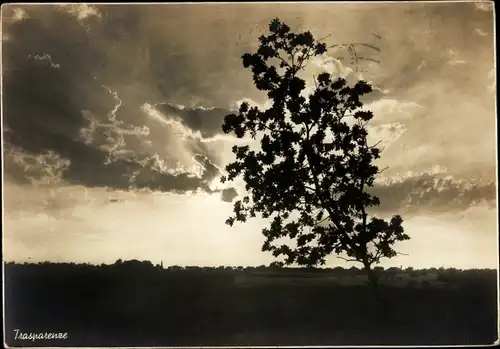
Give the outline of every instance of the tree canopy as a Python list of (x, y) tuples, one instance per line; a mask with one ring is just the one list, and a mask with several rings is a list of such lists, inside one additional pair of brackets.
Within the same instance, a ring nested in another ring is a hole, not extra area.
[(373, 91), (369, 83), (360, 80), (351, 87), (345, 79), (325, 72), (314, 78), (314, 87), (308, 91), (305, 80), (300, 75), (311, 58), (326, 55), (327, 44), (317, 41), (309, 31), (295, 33), (277, 18), (269, 24), (269, 33), (259, 38), (260, 45), (255, 53), (245, 53), (242, 57), (243, 67), (251, 69), (256, 88), (267, 93), (271, 105), (267, 110), (242, 102), (238, 111), (227, 115), (223, 127), (224, 133), (232, 133), (239, 138), (250, 137), (261, 142), (257, 150), (248, 145), (234, 145), (232, 149), (237, 159), (226, 167), (227, 174), (221, 181), (230, 181), (242, 176), (248, 194), (234, 203), (234, 214), (225, 222), (232, 226), (236, 221), (243, 222), (258, 215), (270, 220), (270, 225), (262, 231), (266, 239), (262, 248), (276, 256), (276, 265), (293, 264), (311, 266), (324, 264), (326, 257), (332, 253), (347, 255), (348, 260), (360, 262), (368, 269), (382, 258), (390, 258), (396, 255), (393, 246), (395, 242), (410, 239), (404, 232), (402, 216), (395, 215), (388, 221), (368, 214), (367, 209), (379, 204), (379, 199), (366, 191), (380, 171), (372, 162), (380, 156), (378, 145), (368, 145), (366, 124), (373, 118), (373, 112), (364, 109), (360, 97)]

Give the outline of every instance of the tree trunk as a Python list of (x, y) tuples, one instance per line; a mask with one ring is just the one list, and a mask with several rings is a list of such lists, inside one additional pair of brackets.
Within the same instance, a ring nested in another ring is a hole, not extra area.
[(376, 273), (371, 267), (370, 263), (364, 262), (365, 271), (367, 272), (368, 280), (372, 292), (374, 309), (376, 317), (380, 320), (386, 315), (385, 303), (380, 289), (379, 277)]
[(370, 263), (366, 260), (364, 262), (364, 268), (367, 273), (369, 285), (370, 285), (374, 293), (374, 295), (378, 297), (379, 293), (379, 281), (378, 276), (375, 272), (371, 267)]
[(366, 267), (365, 267), (367, 271), (368, 275), (368, 280), (371, 287), (376, 297), (377, 295), (377, 298), (380, 294), (379, 284), (379, 280), (378, 276), (373, 269), (370, 268), (370, 266)]

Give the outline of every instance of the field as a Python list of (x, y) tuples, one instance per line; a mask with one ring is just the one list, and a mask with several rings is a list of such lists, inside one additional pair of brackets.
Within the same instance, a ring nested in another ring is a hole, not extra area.
[[(325, 276), (361, 274), (358, 270), (327, 271), (319, 270), (307, 271), (293, 274), (285, 269), (277, 270), (266, 268), (158, 268), (149, 263), (127, 262), (113, 265), (61, 264), (50, 263), (34, 264), (5, 264), (6, 339), (8, 346), (140, 346), (293, 345), (361, 345), (366, 344), (397, 345), (413, 345), (492, 344), (497, 337), (497, 270), (438, 270), (440, 287), (430, 282), (423, 285), (409, 284), (403, 287), (383, 286), (380, 291), (385, 301), (380, 305), (366, 285), (343, 286), (333, 282), (317, 282)], [(67, 340), (34, 341), (14, 339), (14, 328), (24, 332), (68, 332)], [(243, 274), (247, 280), (260, 280), (241, 284)], [(300, 277), (310, 281), (297, 282)], [(423, 275), (427, 271), (412, 271)]]

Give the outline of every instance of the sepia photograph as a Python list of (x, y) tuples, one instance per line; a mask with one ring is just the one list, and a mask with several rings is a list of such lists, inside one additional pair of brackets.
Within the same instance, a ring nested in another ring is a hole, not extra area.
[(51, 3), (1, 5), (2, 236), (3, 334), (5, 347), (175, 347), (450, 346), (494, 345), (499, 343), (499, 264), (495, 16), (493, 1), (417, 1), (349, 2)]

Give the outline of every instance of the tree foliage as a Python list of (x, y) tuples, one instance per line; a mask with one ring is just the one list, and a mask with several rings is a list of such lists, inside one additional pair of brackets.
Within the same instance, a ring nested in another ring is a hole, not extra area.
[(248, 195), (234, 203), (234, 214), (225, 222), (232, 226), (236, 221), (243, 222), (258, 215), (270, 220), (270, 225), (261, 232), (266, 237), (262, 250), (271, 252), (277, 258), (276, 265), (295, 264), (311, 266), (324, 264), (326, 257), (332, 253), (347, 255), (349, 260), (361, 262), (368, 269), (382, 258), (390, 258), (397, 255), (393, 247), (395, 242), (410, 239), (404, 232), (401, 216), (395, 215), (388, 221), (368, 215), (367, 208), (379, 204), (379, 199), (365, 190), (372, 186), (379, 169), (372, 162), (381, 155), (378, 147), (367, 143), (367, 124), (373, 117), (372, 111), (364, 110), (360, 97), (373, 91), (366, 81), (359, 81), (352, 87), (344, 79), (325, 72), (314, 78), (315, 87), (308, 93), (305, 80), (299, 76), (311, 58), (324, 55), (328, 49), (325, 44), (316, 40), (310, 32), (295, 33), (277, 18), (268, 25), (270, 33), (259, 38), (260, 44), (256, 53), (246, 53), (242, 56), (243, 66), (251, 69), (256, 88), (266, 93), (272, 104), (266, 111), (243, 102), (238, 112), (226, 115), (223, 127), (224, 133), (233, 133), (239, 138), (249, 137), (260, 142), (260, 149), (254, 149), (247, 145), (236, 145), (231, 148), (237, 159), (226, 167), (227, 175), (222, 181), (243, 177)]

